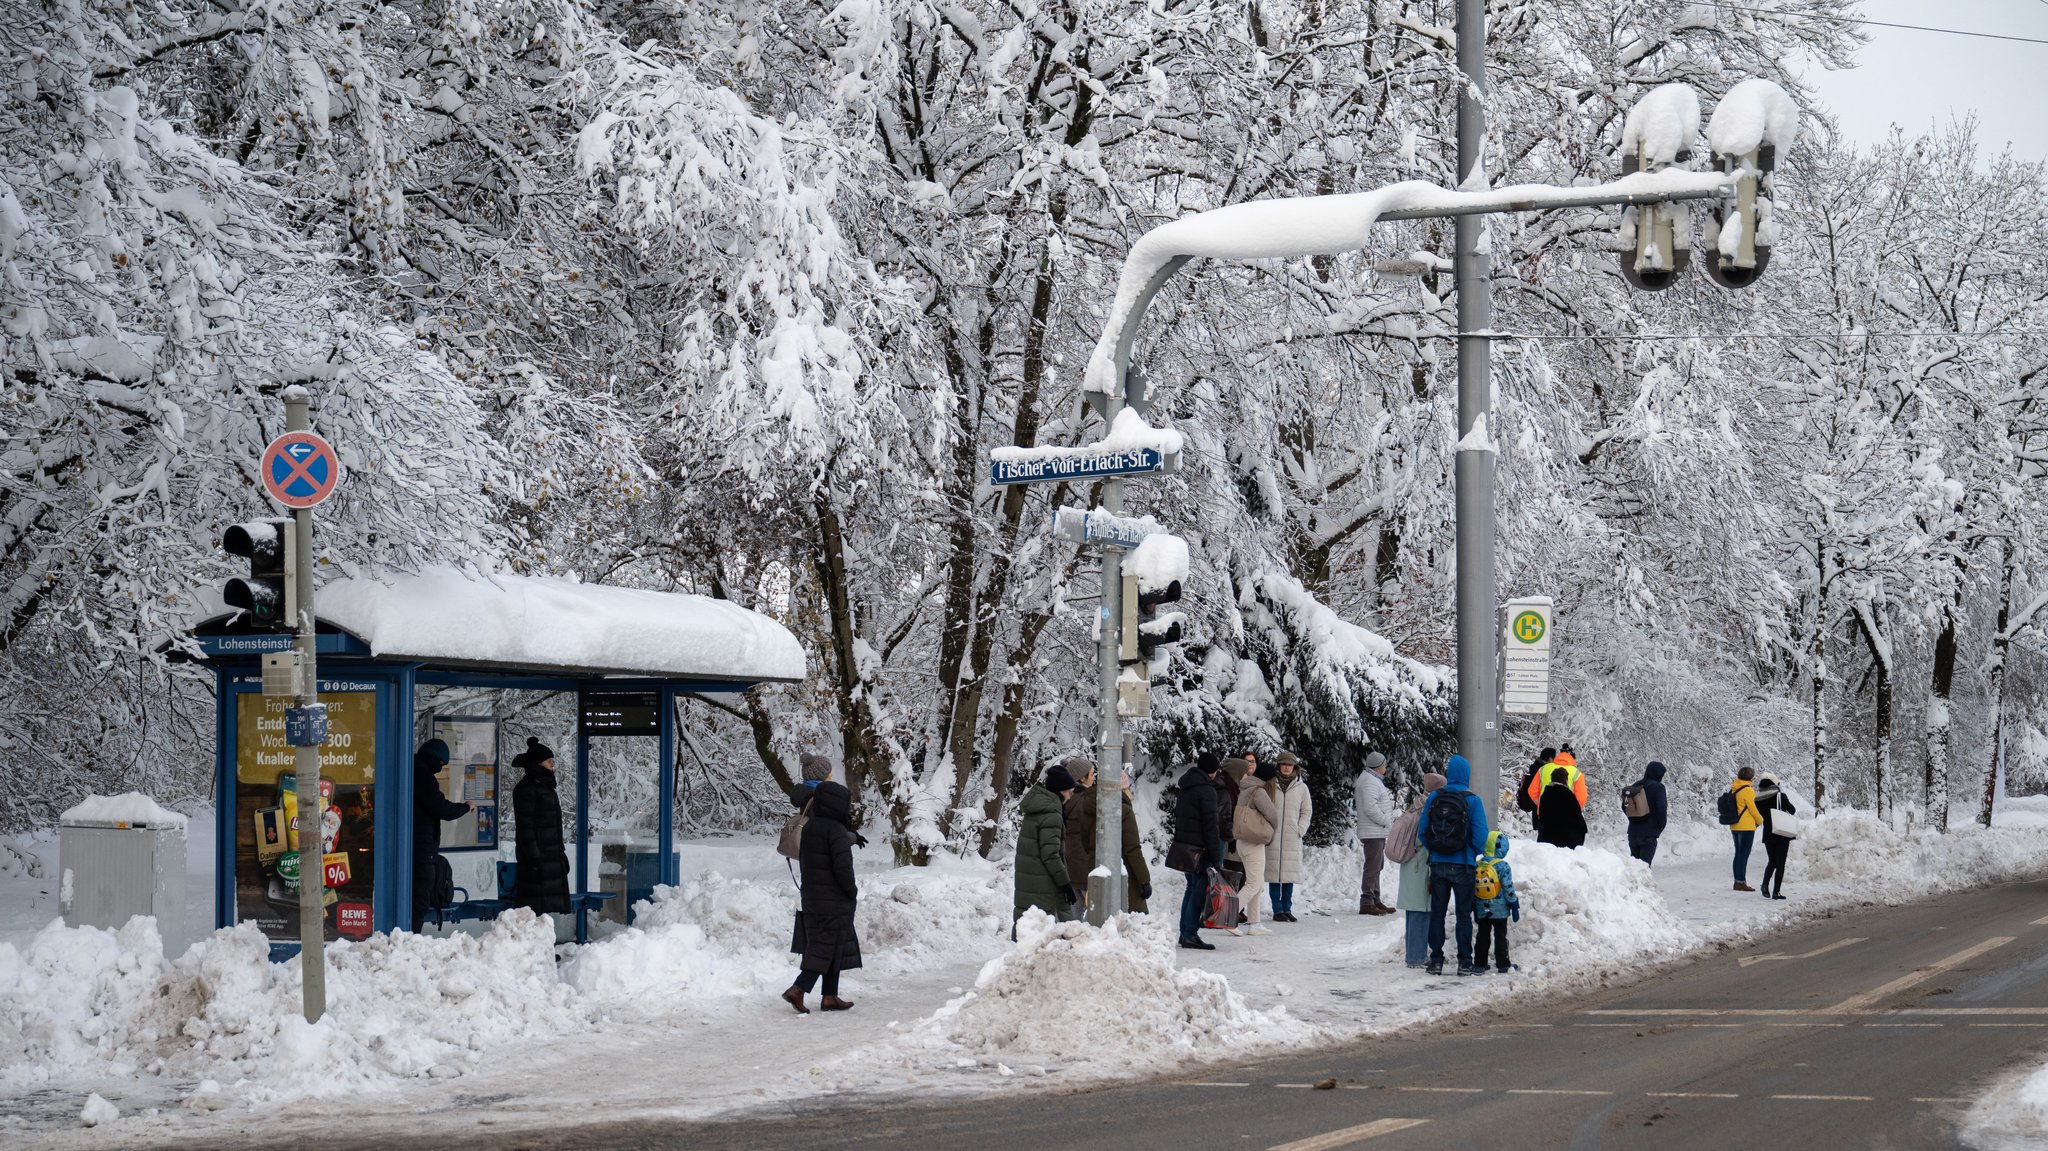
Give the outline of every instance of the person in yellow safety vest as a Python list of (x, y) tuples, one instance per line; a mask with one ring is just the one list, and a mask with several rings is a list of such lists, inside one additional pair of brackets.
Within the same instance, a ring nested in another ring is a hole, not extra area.
[(1583, 811), (1587, 802), (1587, 788), (1583, 773), (1577, 766), (1574, 755), (1568, 750), (1558, 754), (1554, 760), (1536, 773), (1536, 777), (1529, 783), (1528, 796), (1533, 804), (1539, 800), (1542, 789), (1550, 783), (1550, 775), (1559, 767), (1568, 771), (1568, 785), (1578, 800)]

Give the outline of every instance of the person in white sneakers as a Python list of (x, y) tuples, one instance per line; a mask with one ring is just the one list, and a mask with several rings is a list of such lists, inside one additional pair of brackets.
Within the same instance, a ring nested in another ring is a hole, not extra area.
[(1241, 894), (1245, 922), (1240, 933), (1250, 935), (1270, 934), (1270, 929), (1261, 923), (1268, 853), (1274, 839), (1279, 812), (1277, 788), (1274, 782), (1278, 770), (1270, 764), (1257, 766), (1240, 784), (1240, 796), (1233, 825), (1239, 860), (1246, 871)]

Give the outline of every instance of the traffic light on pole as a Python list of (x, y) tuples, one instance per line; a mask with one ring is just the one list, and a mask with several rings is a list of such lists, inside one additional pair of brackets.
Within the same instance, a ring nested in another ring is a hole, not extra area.
[(1123, 630), (1124, 661), (1151, 663), (1159, 659), (1159, 649), (1168, 644), (1181, 642), (1184, 632), (1184, 616), (1179, 612), (1160, 612), (1161, 606), (1180, 600), (1182, 593), (1181, 581), (1176, 579), (1159, 586), (1149, 586), (1134, 575), (1126, 578), (1124, 599), (1125, 623)]
[(222, 547), (229, 553), (247, 558), (250, 572), (246, 577), (230, 579), (223, 587), (222, 598), (228, 606), (243, 610), (255, 630), (290, 631), (296, 627), (296, 599), (293, 576), (296, 559), (291, 521), (283, 519), (265, 519), (233, 525), (224, 533)]

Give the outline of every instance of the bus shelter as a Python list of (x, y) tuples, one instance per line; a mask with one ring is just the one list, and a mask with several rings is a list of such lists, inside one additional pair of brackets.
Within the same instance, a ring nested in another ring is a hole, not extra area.
[[(283, 719), (289, 696), (263, 694), (261, 658), (292, 648), (289, 634), (251, 630), (240, 613), (217, 616), (194, 630), (196, 645), (216, 676), (216, 927), (252, 919), (271, 938), (273, 958), (298, 951), (297, 875), (313, 861), (311, 827), (321, 827), (318, 865), (328, 883), (327, 938), (359, 938), (411, 924), (413, 888), (414, 750), (436, 736), (455, 749), (441, 790), (474, 810), (443, 834), (442, 853), (475, 852), (485, 864), (497, 859), (501, 804), (509, 808), (511, 780), (499, 777), (517, 749), (488, 714), (433, 715), (431, 731), (421, 729), (418, 701), (424, 689), (457, 688), (576, 693), (572, 865), (577, 940), (588, 939), (590, 911), (603, 893), (592, 890), (589, 781), (592, 740), (651, 735), (658, 745), (656, 847), (644, 884), (679, 882), (674, 846), (676, 697), (803, 680), (806, 658), (794, 637), (775, 620), (726, 600), (507, 574), (481, 577), (442, 567), (413, 574), (335, 579), (319, 588), (317, 642), (320, 699), (329, 709), (329, 738), (320, 750), (324, 809), (317, 820), (300, 819)], [(476, 905), (495, 915), (511, 892), (504, 891)]]

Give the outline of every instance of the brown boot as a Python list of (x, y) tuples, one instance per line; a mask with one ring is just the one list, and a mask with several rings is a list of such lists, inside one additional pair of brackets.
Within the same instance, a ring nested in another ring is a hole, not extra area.
[(1369, 898), (1362, 896), (1360, 901), (1358, 913), (1361, 915), (1371, 915), (1378, 914), (1376, 906)]
[(782, 994), (781, 998), (791, 1006), (799, 1014), (810, 1014), (809, 1010), (804, 1004), (804, 992), (798, 987), (793, 985)]
[(828, 1012), (837, 1011), (847, 1011), (853, 1009), (855, 1003), (835, 996), (825, 996), (821, 1002), (821, 1009)]

